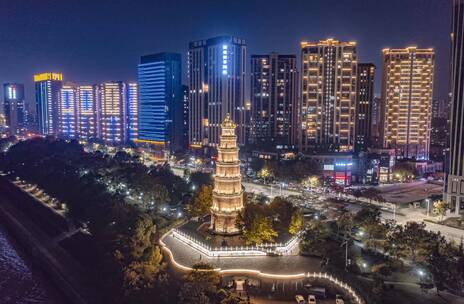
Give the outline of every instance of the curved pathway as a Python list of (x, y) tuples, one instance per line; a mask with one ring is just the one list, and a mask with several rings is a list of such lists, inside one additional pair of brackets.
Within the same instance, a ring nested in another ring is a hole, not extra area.
[(306, 278), (321, 279), (333, 284), (342, 289), (353, 298), (355, 303), (360, 304), (364, 304), (362, 298), (347, 284), (328, 274), (321, 271), (320, 263), (320, 259), (296, 255), (280, 256), (264, 256), (242, 257), (218, 257), (212, 258), (204, 256), (198, 251), (172, 236), (172, 231), (168, 231), (160, 240), (160, 244), (164, 252), (169, 258), (171, 264), (174, 268), (183, 272), (187, 272), (192, 270), (191, 266), (200, 261), (206, 262), (213, 266), (222, 276), (247, 275), (254, 276), (261, 279), (290, 280), (300, 280)]

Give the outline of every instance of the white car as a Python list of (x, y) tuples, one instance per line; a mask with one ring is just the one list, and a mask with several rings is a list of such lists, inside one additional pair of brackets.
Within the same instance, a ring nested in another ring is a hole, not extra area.
[(304, 304), (306, 303), (303, 296), (301, 295), (297, 295), (296, 294), (295, 299), (297, 303), (298, 304)]
[(316, 304), (316, 297), (313, 295), (308, 295), (308, 304)]

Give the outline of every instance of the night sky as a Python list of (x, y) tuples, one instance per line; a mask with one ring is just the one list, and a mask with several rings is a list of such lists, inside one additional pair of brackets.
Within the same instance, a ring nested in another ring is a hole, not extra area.
[(385, 47), (401, 48), (411, 45), (422, 47), (434, 47), (436, 51), (435, 98), (445, 98), (448, 90), (449, 56), (449, 37), (451, 18), (451, 0), (394, 0), (390, 1), (364, 0), (319, 0), (292, 1), (288, 0), (269, 1), (235, 0), (188, 1), (119, 0), (0, 0), (0, 82), (20, 82), (26, 85), (26, 95), (29, 102), (35, 98), (32, 77), (36, 72), (54, 71), (63, 72), (65, 80), (79, 84), (99, 83), (108, 80), (136, 80), (136, 66), (141, 55), (164, 51), (181, 52), (185, 63), (188, 46), (188, 42), (220, 35), (233, 35), (247, 40), (248, 55), (274, 51), (299, 55), (299, 41), (304, 40), (312, 41), (329, 38), (341, 40), (358, 41), (358, 62), (373, 62), (379, 67), (375, 92), (380, 93), (381, 63), (381, 50)]

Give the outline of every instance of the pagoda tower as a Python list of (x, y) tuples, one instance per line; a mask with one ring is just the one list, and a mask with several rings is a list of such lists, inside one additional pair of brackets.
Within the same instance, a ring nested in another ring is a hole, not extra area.
[(214, 185), (211, 212), (211, 224), (210, 228), (213, 233), (224, 235), (238, 234), (240, 231), (236, 226), (236, 221), (238, 214), (243, 208), (243, 193), (241, 181), (239, 153), (239, 149), (237, 145), (237, 137), (235, 133), (236, 125), (230, 118), (228, 113), (221, 125), (221, 133), (218, 149), (218, 155), (216, 163), (216, 172), (214, 176)]

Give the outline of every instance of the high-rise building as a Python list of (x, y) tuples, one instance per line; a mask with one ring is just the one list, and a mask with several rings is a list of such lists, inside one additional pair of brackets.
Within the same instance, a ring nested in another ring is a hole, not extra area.
[(237, 124), (238, 141), (240, 145), (245, 144), (245, 132), (246, 128), (245, 113), (246, 46), (245, 40), (228, 36), (223, 36), (189, 43), (188, 65), (189, 87), (190, 92), (189, 99), (190, 104), (189, 109), (189, 142), (191, 147), (215, 146), (219, 143), (220, 125), (228, 112), (231, 117)]
[(101, 84), (99, 88), (99, 122), (101, 126), (101, 138), (105, 143), (115, 145), (120, 145), (125, 143), (127, 138), (126, 127), (126, 84), (120, 81), (109, 81)]
[(58, 108), (59, 130), (59, 135), (68, 138), (78, 138), (78, 132), (77, 123), (78, 117), (77, 90), (75, 86), (67, 84), (62, 86), (60, 90), (60, 96)]
[(36, 112), (38, 124), (38, 130), (40, 134), (52, 135), (56, 136), (59, 132), (59, 122), (58, 109), (63, 77), (61, 73), (43, 73), (34, 75), (35, 88), (36, 92)]
[(91, 85), (83, 85), (77, 87), (77, 107), (78, 111), (77, 126), (77, 130), (79, 138), (84, 140), (88, 140), (93, 139), (97, 137), (97, 127), (98, 123), (97, 116), (97, 109), (98, 87)]
[(26, 123), (25, 104), (24, 85), (17, 83), (5, 83), (3, 86), (4, 100), (3, 107), (7, 129), (9, 134), (13, 135), (21, 133), (25, 131)]
[(432, 119), (435, 118), (441, 118), (448, 119), (450, 115), (450, 104), (448, 99), (435, 99), (433, 100), (432, 109)]
[(452, 31), (451, 38), (452, 44), (451, 51), (451, 98), (450, 151), (449, 158), (450, 164), (446, 182), (444, 198), (449, 205), (452, 211), (458, 216), (464, 208), (464, 80), (462, 76), (464, 72), (464, 0), (453, 0), (453, 6)]
[(355, 123), (357, 80), (357, 51), (355, 42), (343, 42), (332, 39), (315, 42), (302, 42), (301, 94), (301, 126), (300, 147), (301, 151), (343, 152), (352, 151), (355, 143)]
[(181, 80), (181, 55), (176, 53), (159, 53), (140, 57), (141, 61), (138, 67), (139, 99), (138, 138), (138, 142), (152, 144), (170, 151), (182, 150), (183, 122), (183, 94)]
[(182, 127), (183, 133), (183, 148), (186, 149), (188, 148), (188, 144), (189, 120), (189, 90), (188, 86), (184, 85), (182, 86), (183, 98), (183, 129)]
[(381, 134), (383, 147), (396, 149), (396, 157), (401, 158), (428, 159), (429, 155), (432, 105), (432, 101), (435, 53), (433, 49), (419, 49), (415, 47), (410, 47), (403, 49), (383, 49), (382, 105), (381, 114), (382, 123)]
[(381, 98), (377, 97), (374, 97), (372, 102), (371, 119), (371, 143), (372, 147), (378, 148), (382, 146), (380, 142), (380, 138), (381, 118)]
[(372, 110), (374, 94), (374, 87), (375, 65), (371, 63), (359, 63), (358, 66), (357, 93), (356, 120), (355, 126), (356, 138), (355, 149), (358, 151), (365, 151), (372, 143), (371, 139), (372, 135), (371, 131), (372, 127)]
[(138, 84), (135, 82), (129, 82), (126, 87), (127, 91), (127, 126), (128, 142), (135, 142), (138, 137)]
[(258, 144), (265, 142), (272, 142), (276, 145), (289, 148), (293, 147), (296, 144), (298, 123), (297, 82), (296, 55), (280, 55), (276, 53), (272, 53), (268, 55), (252, 55), (251, 58), (251, 127), (251, 142)]

